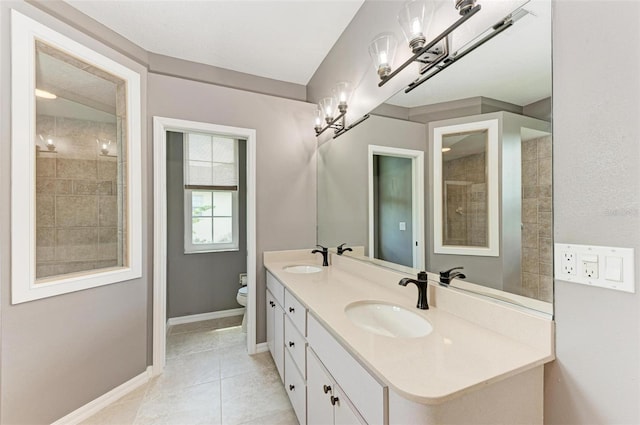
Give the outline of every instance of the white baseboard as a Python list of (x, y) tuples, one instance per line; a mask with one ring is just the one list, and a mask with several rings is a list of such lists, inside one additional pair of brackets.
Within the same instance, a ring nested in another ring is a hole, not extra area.
[(256, 353), (260, 353), (269, 351), (268, 344), (266, 342), (262, 343), (256, 344)]
[(232, 309), (214, 312), (198, 314), (186, 316), (177, 317), (168, 319), (167, 326), (171, 326), (175, 325), (195, 322), (208, 320), (227, 317), (236, 316), (244, 314), (246, 308), (242, 307), (243, 308)]
[(151, 376), (151, 366), (148, 366), (145, 372), (144, 372), (115, 388), (56, 421), (51, 425), (75, 425), (89, 418), (101, 410), (149, 381)]

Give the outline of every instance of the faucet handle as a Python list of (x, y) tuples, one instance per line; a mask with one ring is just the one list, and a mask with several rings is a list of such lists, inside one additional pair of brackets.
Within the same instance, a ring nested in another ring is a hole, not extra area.
[(420, 281), (426, 281), (428, 280), (428, 276), (426, 272), (427, 271), (420, 271), (417, 276), (417, 279)]
[(316, 247), (321, 248), (322, 248), (323, 253), (324, 252), (327, 252), (328, 250), (328, 248), (318, 244), (317, 243)]

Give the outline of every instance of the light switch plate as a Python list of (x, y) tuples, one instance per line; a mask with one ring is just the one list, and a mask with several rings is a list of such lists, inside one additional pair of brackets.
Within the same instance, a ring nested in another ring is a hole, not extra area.
[[(571, 244), (556, 243), (554, 251), (555, 279), (576, 283), (635, 293), (634, 260), (634, 248), (626, 248), (595, 246)], [(565, 265), (567, 257), (576, 258), (578, 266), (577, 273), (570, 273)]]

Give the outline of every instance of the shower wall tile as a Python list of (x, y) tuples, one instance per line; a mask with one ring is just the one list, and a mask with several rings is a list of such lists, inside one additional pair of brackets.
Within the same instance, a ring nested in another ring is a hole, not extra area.
[(56, 163), (57, 166), (56, 171), (57, 178), (76, 179), (91, 179), (95, 180), (97, 177), (97, 166), (95, 160), (79, 159), (63, 159), (59, 158)]
[(56, 222), (55, 209), (55, 199), (53, 195), (46, 194), (42, 194), (36, 197), (36, 227), (54, 227)]
[(56, 177), (56, 159), (52, 158), (38, 157), (36, 160), (36, 177)]
[(59, 227), (71, 227), (94, 226), (98, 225), (98, 201), (96, 197), (82, 196), (60, 196), (56, 197), (56, 213), (57, 211), (56, 224)]
[(116, 196), (99, 196), (99, 225), (102, 227), (116, 227), (118, 223), (117, 216), (118, 216), (117, 201)]
[(115, 159), (111, 160), (101, 159), (97, 161), (97, 167), (98, 171), (97, 178), (101, 180), (110, 180), (114, 181), (117, 180), (117, 163)]

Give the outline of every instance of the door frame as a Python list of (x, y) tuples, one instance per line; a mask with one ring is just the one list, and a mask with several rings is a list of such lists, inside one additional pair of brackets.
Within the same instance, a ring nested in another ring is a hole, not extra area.
[(166, 361), (166, 302), (167, 284), (166, 280), (167, 258), (167, 199), (166, 188), (167, 184), (166, 161), (166, 131), (186, 132), (190, 131), (214, 133), (246, 140), (246, 198), (247, 210), (246, 214), (247, 228), (247, 285), (248, 293), (246, 310), (247, 318), (247, 350), (249, 355), (257, 353), (256, 334), (256, 130), (243, 128), (154, 116), (153, 121), (154, 218), (153, 267), (153, 348), (152, 375), (162, 374)]
[(373, 174), (374, 168), (374, 155), (380, 155), (405, 158), (411, 159), (412, 167), (412, 209), (413, 247), (413, 268), (424, 270), (425, 266), (424, 209), (424, 151), (375, 145), (368, 145), (368, 245), (369, 249), (368, 256), (374, 258), (373, 248), (374, 244), (374, 178)]

